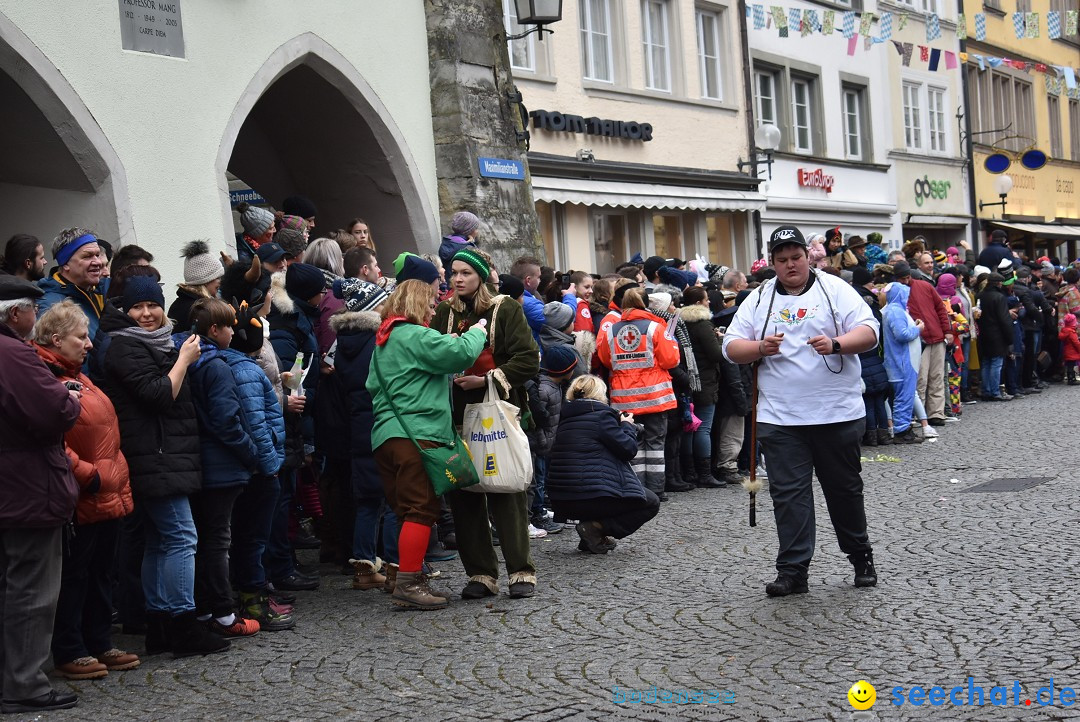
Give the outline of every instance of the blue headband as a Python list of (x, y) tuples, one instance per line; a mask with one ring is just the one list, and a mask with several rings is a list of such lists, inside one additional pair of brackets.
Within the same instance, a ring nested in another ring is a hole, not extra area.
[(58, 253), (56, 257), (57, 266), (62, 266), (66, 265), (77, 250), (86, 245), (99, 242), (93, 234), (85, 234), (78, 237), (63, 247)]

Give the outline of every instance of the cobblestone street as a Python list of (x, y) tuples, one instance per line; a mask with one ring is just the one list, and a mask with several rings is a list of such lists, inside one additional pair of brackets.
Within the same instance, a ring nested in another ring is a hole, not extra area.
[[(1080, 717), (1073, 709), (1035, 705), (1038, 687), (1080, 686), (1076, 572), (1079, 503), (1068, 444), (1080, 430), (1074, 411), (1080, 390), (1057, 385), (1035, 398), (966, 407), (962, 421), (943, 428), (937, 443), (873, 449), (893, 458), (864, 463), (868, 515), (881, 583), (874, 589), (853, 589), (850, 565), (839, 552), (818, 493), (818, 546), (807, 595), (769, 600), (763, 586), (772, 579), (776, 540), (767, 491), (759, 497), (759, 527), (748, 527), (746, 493), (732, 488), (676, 494), (657, 518), (607, 556), (581, 555), (573, 529), (532, 543), (541, 581), (536, 598), (519, 601), (503, 596), (494, 601), (463, 602), (455, 597), (466, 581), (458, 561), (442, 563), (438, 587), (453, 590), (455, 599), (445, 612), (395, 611), (383, 593), (351, 591), (349, 578), (324, 565), (322, 590), (299, 594), (297, 630), (238, 641), (227, 654), (191, 659), (147, 658), (138, 670), (112, 674), (102, 682), (56, 683), (81, 694), (78, 709), (46, 715), (51, 719), (462, 719), (599, 720), (612, 719), (852, 719), (846, 690), (862, 677), (878, 689), (874, 718), (1053, 719)], [(963, 686), (966, 700), (969, 676), (987, 692), (982, 708), (892, 705), (892, 687)], [(617, 694), (656, 689), (731, 692), (732, 703), (660, 704), (617, 703)], [(981, 482), (1004, 477), (1050, 477), (1048, 482), (1020, 492), (964, 493)], [(989, 706), (993, 685), (1008, 686), (1008, 707)], [(116, 641), (141, 653), (141, 639), (120, 637)], [(1013, 705), (1013, 681), (1021, 683), (1020, 707)]]

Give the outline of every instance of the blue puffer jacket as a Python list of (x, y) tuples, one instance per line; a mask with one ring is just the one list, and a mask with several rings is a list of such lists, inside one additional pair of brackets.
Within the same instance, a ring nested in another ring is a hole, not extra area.
[[(884, 350), (880, 332), (879, 334), (878, 343), (874, 348), (859, 354), (861, 365), (861, 377), (867, 394), (878, 394), (887, 391), (889, 387), (888, 374), (885, 367), (882, 355)], [(862, 287), (854, 287), (860, 296), (868, 303), (880, 327), (883, 322), (876, 295), (871, 291)]]
[[(199, 427), (200, 453), (203, 470), (203, 488), (221, 488), (246, 484), (255, 473), (274, 474), (280, 466), (279, 447), (283, 450), (284, 435), (283, 425), (277, 429), (277, 444), (273, 443), (275, 431), (272, 421), (268, 424), (264, 413), (260, 421), (248, 413), (257, 407), (263, 412), (269, 400), (265, 397), (263, 385), (252, 374), (257, 373), (269, 384), (260, 368), (252, 360), (250, 370), (242, 366), (243, 355), (231, 350), (224, 350), (204, 339), (200, 345), (202, 354), (189, 371)], [(272, 439), (264, 453), (256, 441), (256, 433)], [(230, 361), (239, 365), (239, 372), (246, 380), (241, 384), (234, 375), (234, 368)], [(173, 340), (179, 346), (187, 336), (178, 333)]]
[(605, 498), (645, 498), (643, 487), (628, 463), (638, 454), (637, 428), (629, 424), (621, 423), (617, 412), (606, 404), (588, 398), (563, 402), (557, 434), (549, 458), (545, 492), (551, 500), (556, 513), (560, 513), (560, 502), (597, 499), (599, 509)]
[(221, 355), (229, 366), (237, 386), (243, 411), (258, 453), (258, 472), (266, 476), (276, 475), (284, 462), (285, 425), (282, 411), (277, 394), (272, 384), (255, 359), (233, 349), (224, 349)]

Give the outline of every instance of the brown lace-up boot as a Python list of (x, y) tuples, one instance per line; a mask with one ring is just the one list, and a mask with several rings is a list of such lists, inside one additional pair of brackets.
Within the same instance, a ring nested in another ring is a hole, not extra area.
[(386, 577), (378, 571), (380, 565), (378, 561), (374, 562), (367, 560), (350, 559), (350, 563), (353, 567), (355, 572), (352, 584), (352, 588), (356, 590), (364, 590), (379, 589), (383, 587), (386, 581)]
[(447, 606), (449, 600), (445, 597), (436, 595), (429, 586), (427, 576), (422, 572), (405, 572), (398, 570), (395, 587), (392, 596), (392, 603), (398, 606), (416, 609), (427, 610), (441, 609)]

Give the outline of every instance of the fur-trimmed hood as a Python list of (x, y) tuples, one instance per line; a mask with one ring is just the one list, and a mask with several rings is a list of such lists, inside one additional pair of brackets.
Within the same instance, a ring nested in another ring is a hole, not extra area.
[(592, 359), (596, 349), (596, 339), (593, 333), (589, 331), (583, 330), (573, 332), (574, 342), (574, 347), (584, 362), (585, 366), (585, 372), (590, 374), (592, 366)]
[(280, 271), (272, 274), (271, 279), (270, 289), (272, 293), (272, 305), (277, 311), (283, 315), (293, 314), (297, 311), (295, 303), (286, 290), (285, 285), (286, 272)]
[(337, 334), (368, 331), (374, 333), (378, 331), (382, 321), (380, 313), (372, 311), (360, 311), (356, 312), (342, 311), (330, 315), (329, 324), (331, 329)]
[(689, 323), (699, 321), (707, 320), (711, 322), (712, 317), (712, 313), (709, 307), (693, 304), (679, 309), (678, 314), (685, 322)]

